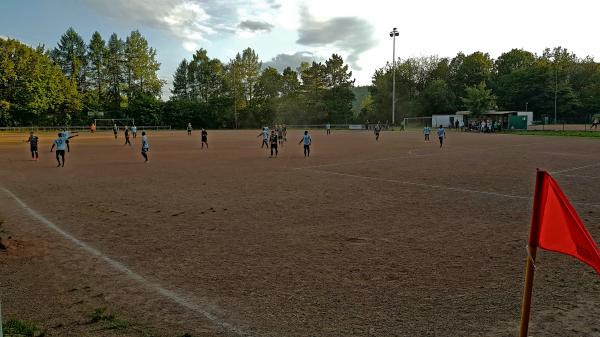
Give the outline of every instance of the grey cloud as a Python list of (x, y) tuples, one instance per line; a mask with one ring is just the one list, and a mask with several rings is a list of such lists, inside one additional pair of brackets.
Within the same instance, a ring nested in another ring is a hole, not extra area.
[(270, 8), (274, 9), (278, 9), (282, 7), (282, 5), (275, 0), (267, 0), (266, 2), (269, 6)]
[(357, 70), (361, 70), (357, 63), (359, 58), (362, 53), (376, 46), (377, 42), (374, 38), (374, 28), (370, 23), (363, 19), (356, 17), (338, 17), (327, 20), (320, 21), (312, 17), (305, 7), (301, 9), (301, 26), (298, 31), (299, 35), (297, 43), (303, 45), (317, 47), (324, 47), (333, 46), (348, 53), (347, 61)]
[[(267, 10), (275, 13), (279, 7), (275, 0), (232, 0), (228, 1), (216, 0), (115, 0), (111, 1), (101, 0), (83, 0), (100, 13), (119, 20), (134, 21), (152, 27), (165, 30), (181, 41), (186, 49), (190, 50), (196, 47), (204, 40), (219, 33), (234, 33), (242, 18), (250, 26), (257, 26), (258, 21), (251, 20)], [(245, 8), (248, 17), (239, 18), (238, 8)], [(262, 29), (249, 30), (260, 32), (269, 31), (272, 27), (268, 30)]]
[(264, 63), (263, 64), (263, 68), (272, 67), (276, 69), (281, 72), (286, 68), (289, 67), (295, 70), (299, 67), (302, 62), (312, 63), (313, 61), (320, 62), (324, 61), (324, 59), (310, 52), (306, 51), (302, 51), (292, 54), (279, 54), (269, 61)]
[(238, 28), (254, 32), (267, 31), (271, 31), (274, 27), (275, 26), (271, 24), (266, 22), (260, 21), (247, 20), (243, 21), (238, 24)]

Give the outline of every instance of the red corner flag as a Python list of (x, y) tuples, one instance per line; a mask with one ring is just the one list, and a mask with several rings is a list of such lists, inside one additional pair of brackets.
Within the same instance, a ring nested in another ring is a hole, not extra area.
[(538, 171), (531, 228), (529, 242), (529, 247), (538, 247), (548, 250), (563, 253), (574, 257), (588, 264), (600, 274), (600, 251), (582, 222), (577, 213), (559, 187), (556, 181), (546, 171)]

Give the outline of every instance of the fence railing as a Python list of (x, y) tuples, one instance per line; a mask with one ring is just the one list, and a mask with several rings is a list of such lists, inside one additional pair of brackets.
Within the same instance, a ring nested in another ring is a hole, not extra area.
[[(64, 130), (65, 126), (27, 126), (25, 127), (0, 127), (0, 132), (17, 133), (32, 132), (30, 131), (38, 132), (42, 132), (59, 131)], [(138, 130), (156, 130), (154, 131), (163, 130), (170, 130), (172, 129), (170, 125), (166, 126), (160, 125), (155, 126), (149, 125), (142, 125), (140, 126), (136, 126)], [(85, 131), (90, 132), (90, 126), (71, 126), (66, 129), (73, 131), (79, 131), (83, 132)], [(111, 126), (96, 126), (96, 131), (112, 131), (113, 127)], [(123, 130), (122, 125), (118, 129)]]

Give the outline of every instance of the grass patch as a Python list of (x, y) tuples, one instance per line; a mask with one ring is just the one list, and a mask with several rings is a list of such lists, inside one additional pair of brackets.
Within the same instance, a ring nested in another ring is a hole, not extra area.
[(43, 337), (46, 333), (43, 331), (34, 324), (30, 322), (19, 320), (13, 319), (9, 319), (3, 326), (3, 332), (5, 337)]
[(550, 136), (571, 137), (600, 138), (600, 132), (590, 131), (566, 131), (544, 130), (521, 130), (517, 131), (510, 131), (505, 133), (519, 135)]
[(90, 318), (90, 323), (102, 323), (102, 330), (128, 330), (134, 326), (129, 321), (117, 318), (114, 314), (108, 312), (106, 308), (96, 308)]
[(154, 337), (155, 335), (152, 331), (139, 325), (124, 319), (119, 318), (114, 314), (108, 312), (106, 308), (97, 308), (90, 316), (89, 324), (98, 324), (100, 330), (109, 330), (120, 331), (127, 334), (132, 333), (140, 336), (149, 337)]

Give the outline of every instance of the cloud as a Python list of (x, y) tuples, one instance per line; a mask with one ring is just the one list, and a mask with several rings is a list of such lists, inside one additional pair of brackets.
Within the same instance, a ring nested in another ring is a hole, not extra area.
[(266, 32), (270, 31), (275, 27), (272, 24), (262, 21), (245, 20), (245, 21), (240, 22), (237, 27), (241, 29), (250, 31), (255, 32), (266, 31)]
[[(232, 0), (228, 1), (214, 0), (116, 0), (112, 1), (100, 0), (83, 0), (100, 13), (119, 20), (133, 21), (147, 26), (165, 31), (180, 41), (183, 47), (189, 51), (195, 50), (205, 41), (222, 34), (232, 34), (238, 29), (242, 29), (247, 32), (258, 33), (269, 32), (274, 27), (263, 18), (276, 12), (280, 6), (275, 0)], [(241, 11), (244, 15), (240, 16)]]
[(292, 54), (279, 54), (267, 62), (263, 63), (263, 68), (272, 67), (276, 69), (281, 72), (286, 68), (289, 67), (295, 70), (299, 67), (302, 62), (312, 63), (313, 61), (320, 62), (324, 61), (324, 59), (310, 52), (306, 51), (302, 51)]
[(355, 70), (362, 70), (358, 63), (360, 55), (376, 46), (377, 42), (374, 38), (374, 27), (367, 21), (358, 17), (336, 17), (326, 20), (318, 20), (310, 15), (306, 7), (301, 7), (300, 13), (301, 17), (301, 24), (298, 30), (299, 37), (297, 43), (302, 45), (314, 47), (334, 47), (348, 53), (347, 60)]

